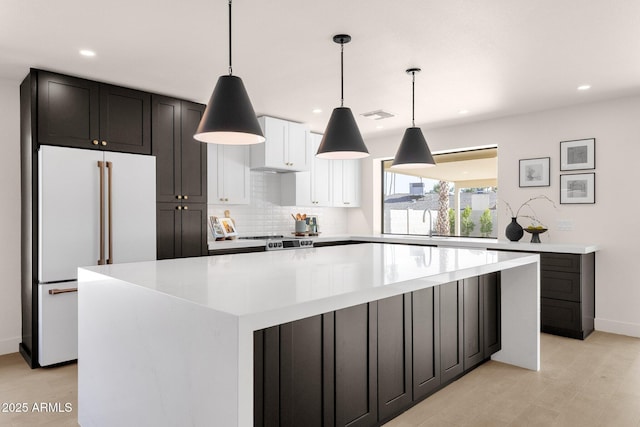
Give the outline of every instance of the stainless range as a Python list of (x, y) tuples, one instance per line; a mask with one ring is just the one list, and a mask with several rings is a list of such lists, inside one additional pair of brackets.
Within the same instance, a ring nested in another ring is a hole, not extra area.
[(240, 239), (262, 240), (266, 240), (265, 249), (268, 251), (273, 250), (296, 249), (300, 249), (313, 248), (314, 243), (312, 239), (304, 238), (285, 238), (281, 235), (276, 236), (270, 235), (272, 236), (252, 236), (240, 237)]

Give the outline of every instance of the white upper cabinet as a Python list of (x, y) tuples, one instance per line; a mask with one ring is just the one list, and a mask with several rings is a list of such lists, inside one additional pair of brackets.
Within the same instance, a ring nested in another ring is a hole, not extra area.
[(261, 115), (258, 119), (267, 140), (261, 144), (251, 145), (251, 169), (270, 170), (285, 172), (308, 171), (311, 158), (309, 135), (309, 130), (306, 125)]
[(208, 144), (208, 204), (250, 204), (250, 149), (246, 146), (240, 146)]
[(329, 160), (316, 158), (314, 154), (317, 150), (323, 135), (310, 133), (310, 137), (311, 159), (309, 172), (303, 172), (292, 174), (285, 174), (281, 176), (281, 182), (282, 186), (281, 191), (281, 204), (285, 206), (322, 206), (327, 207), (332, 206), (331, 167), (331, 161)]
[(332, 177), (333, 181), (332, 188), (332, 194), (333, 206), (338, 207), (360, 207), (361, 184), (360, 167), (360, 160), (332, 160)]

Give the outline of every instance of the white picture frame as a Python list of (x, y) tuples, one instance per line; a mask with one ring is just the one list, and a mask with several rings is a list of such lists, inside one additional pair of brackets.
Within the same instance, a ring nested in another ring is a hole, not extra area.
[(543, 157), (545, 158), (521, 159), (519, 162), (519, 187), (545, 187), (550, 186), (550, 157)]
[(225, 237), (237, 236), (237, 231), (233, 222), (231, 218), (225, 218), (227, 217), (223, 218), (219, 218), (218, 220), (220, 224), (223, 233)]
[(595, 173), (582, 173), (580, 174), (568, 174), (560, 175), (560, 204), (595, 204)]
[(582, 170), (595, 169), (595, 138), (565, 141), (560, 142), (560, 171)]

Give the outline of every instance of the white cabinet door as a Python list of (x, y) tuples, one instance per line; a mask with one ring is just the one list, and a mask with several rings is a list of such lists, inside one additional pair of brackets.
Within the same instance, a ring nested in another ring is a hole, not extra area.
[(361, 189), (360, 174), (360, 160), (333, 160), (332, 169), (333, 185), (332, 183), (333, 193), (333, 206), (340, 207), (360, 207), (360, 193)]
[(288, 122), (288, 137), (286, 143), (287, 148), (285, 162), (291, 170), (302, 171), (309, 170), (310, 157), (309, 136), (309, 132), (306, 126), (298, 123)]
[(65, 292), (57, 293), (57, 291), (77, 289), (77, 282), (67, 282), (38, 286), (39, 300), (38, 307), (39, 321), (38, 328), (39, 352), (38, 363), (43, 366), (74, 360), (78, 358), (78, 305), (77, 292)]
[(311, 189), (311, 197), (313, 205), (318, 206), (332, 206), (332, 192), (331, 181), (332, 177), (331, 170), (331, 160), (316, 158), (315, 155), (322, 139), (322, 135), (318, 134), (311, 134)]
[(272, 170), (284, 172), (293, 171), (309, 171), (310, 155), (308, 129), (306, 125), (266, 116), (260, 116), (258, 120), (263, 130), (266, 141), (262, 144), (255, 144), (251, 146), (251, 168), (259, 170)]
[[(119, 153), (113, 152), (104, 152), (104, 160), (110, 164), (111, 174), (111, 188), (107, 183), (106, 192), (111, 194), (111, 221), (108, 221), (108, 211), (105, 217), (107, 221), (105, 231), (109, 232), (108, 227), (111, 223), (112, 255), (106, 250), (107, 257), (111, 257), (111, 263), (118, 263), (148, 261), (155, 260), (157, 255), (156, 248), (156, 168), (155, 157), (151, 156)], [(106, 243), (108, 247), (108, 238)], [(106, 206), (108, 208), (108, 200)]]
[(39, 150), (39, 183), (38, 278), (40, 282), (50, 282), (76, 279), (78, 266), (97, 265), (99, 257), (100, 217), (100, 170), (97, 163), (103, 159), (103, 152), (61, 147), (41, 146)]
[(208, 204), (249, 204), (250, 200), (250, 148), (245, 146), (238, 146), (218, 145), (212, 144), (207, 147), (208, 153)]

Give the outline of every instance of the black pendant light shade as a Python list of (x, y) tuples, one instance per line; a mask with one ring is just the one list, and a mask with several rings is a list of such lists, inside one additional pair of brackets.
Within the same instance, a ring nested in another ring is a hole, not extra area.
[(240, 145), (255, 144), (264, 142), (265, 138), (257, 119), (252, 105), (241, 78), (231, 75), (220, 76), (194, 136), (196, 140), (208, 143)]
[(333, 41), (341, 45), (341, 106), (334, 109), (328, 123), (316, 155), (319, 158), (338, 160), (339, 159), (357, 159), (367, 157), (369, 154), (350, 108), (344, 107), (344, 81), (343, 77), (344, 59), (344, 44), (350, 42), (351, 36), (344, 34), (338, 34), (333, 37)]
[(229, 75), (224, 75), (219, 78), (194, 136), (196, 140), (207, 143), (235, 145), (244, 145), (262, 143), (265, 139), (246, 90), (242, 81), (238, 76), (232, 76), (232, 0), (228, 0), (229, 32)]
[(435, 166), (435, 162), (429, 149), (426, 141), (420, 128), (416, 127), (411, 127), (406, 129), (400, 145), (393, 161), (392, 166), (393, 167), (416, 168), (430, 166)]
[(333, 111), (315, 157), (327, 159), (358, 159), (368, 156), (369, 154), (358, 128), (350, 108), (344, 107), (337, 107)]
[(415, 127), (415, 73), (422, 71), (418, 68), (412, 68), (405, 71), (412, 75), (412, 126), (406, 129), (403, 137), (392, 164), (390, 168), (397, 169), (405, 169), (429, 167), (436, 165), (425, 138), (420, 128)]

